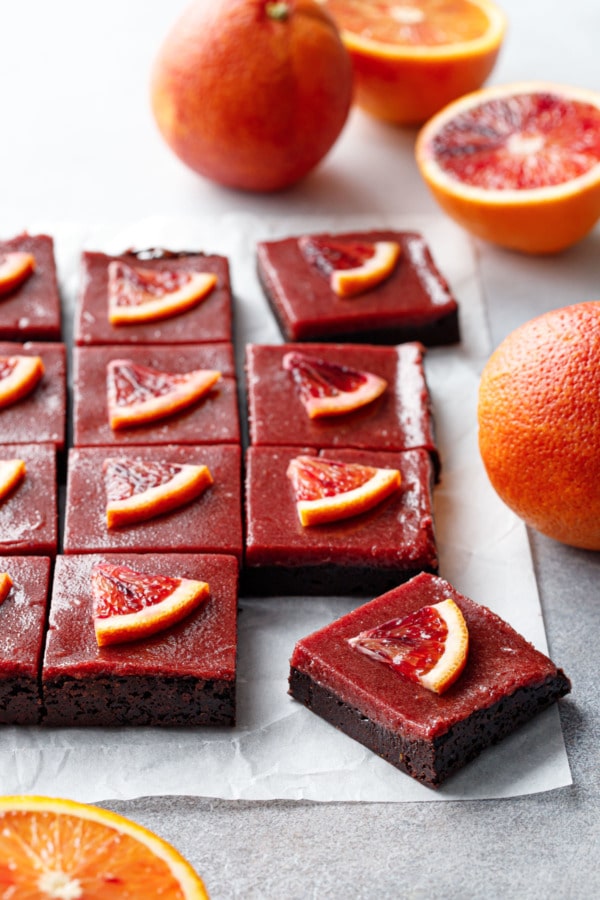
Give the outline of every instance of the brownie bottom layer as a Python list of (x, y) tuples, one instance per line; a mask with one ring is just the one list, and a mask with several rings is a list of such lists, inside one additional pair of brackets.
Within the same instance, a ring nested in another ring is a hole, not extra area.
[(330, 564), (323, 565), (286, 566), (246, 566), (241, 573), (241, 591), (248, 596), (306, 595), (313, 596), (339, 595), (344, 596), (373, 596), (386, 591), (408, 580), (423, 571), (437, 575), (437, 569), (420, 566), (414, 569), (380, 568), (361, 566), (338, 566)]
[(21, 675), (17, 675), (10, 678), (0, 679), (0, 724), (16, 724), (21, 725), (36, 724), (40, 721), (42, 705), (39, 696), (39, 685), (37, 679)]
[(476, 757), (487, 747), (498, 742), (535, 715), (569, 692), (570, 682), (561, 670), (540, 684), (518, 690), (487, 709), (478, 710), (466, 719), (452, 727), (444, 734), (430, 741), (406, 737), (372, 721), (357, 709), (346, 704), (337, 696), (314, 681), (307, 675), (292, 667), (289, 682), (289, 693), (312, 711), (402, 771), (429, 787), (437, 787), (451, 775)]

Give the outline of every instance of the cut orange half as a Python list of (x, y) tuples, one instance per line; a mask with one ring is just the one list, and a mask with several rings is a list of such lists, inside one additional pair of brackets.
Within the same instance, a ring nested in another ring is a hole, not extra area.
[(361, 652), (387, 665), (400, 675), (440, 695), (455, 682), (462, 672), (467, 660), (469, 641), (468, 629), (461, 610), (453, 600), (449, 598), (439, 603), (423, 607), (402, 619), (391, 620), (349, 639), (350, 645)]
[(15, 356), (0, 356), (0, 409), (16, 403), (31, 393), (41, 379), (44, 373), (44, 365), (40, 356), (34, 356), (13, 355)]
[(399, 488), (401, 481), (400, 471), (393, 469), (386, 469), (307, 456), (300, 456), (291, 460), (287, 472), (294, 489), (299, 520), (303, 526), (319, 525), (352, 517), (371, 509), (379, 504)]
[(115, 430), (148, 423), (170, 416), (193, 405), (210, 390), (221, 377), (221, 372), (214, 370), (194, 370), (184, 373), (170, 373), (139, 365), (128, 359), (118, 359), (110, 361), (107, 367), (107, 399), (110, 426)]
[(3, 888), (2, 896), (18, 900), (127, 900), (208, 900), (208, 895), (201, 879), (176, 849), (158, 836), (128, 819), (104, 809), (64, 799), (34, 796), (2, 796), (0, 800), (0, 884)]
[(588, 233), (600, 217), (600, 93), (545, 83), (533, 82), (487, 88), (465, 97), (447, 107), (426, 124), (419, 134), (416, 145), (416, 159), (423, 177), (442, 209), (457, 222), (477, 236), (506, 247), (530, 253), (553, 253), (572, 245)]
[(123, 565), (107, 563), (98, 563), (92, 569), (92, 592), (94, 600), (94, 626), (98, 645), (103, 646), (142, 639), (161, 631), (180, 621), (208, 597), (210, 592), (209, 585), (205, 582), (156, 574), (150, 575), (138, 572)]
[(6, 598), (12, 586), (12, 579), (9, 574), (4, 572), (0, 572), (0, 604), (2, 604)]
[(148, 269), (130, 266), (121, 261), (112, 261), (108, 267), (108, 297), (109, 321), (114, 325), (122, 325), (153, 321), (174, 316), (194, 307), (210, 293), (217, 283), (217, 276), (212, 273), (185, 272), (168, 269)]
[(22, 460), (17, 458), (8, 460), (0, 460), (0, 502), (11, 493), (24, 478), (26, 474), (26, 463)]
[(107, 458), (103, 467), (107, 500), (106, 513), (107, 528), (115, 528), (150, 519), (173, 510), (197, 498), (213, 481), (210, 471), (206, 465), (179, 464), (126, 458)]
[(364, 241), (347, 241), (316, 236), (302, 236), (298, 241), (300, 249), (305, 258), (322, 274), (328, 277), (332, 291), (342, 297), (353, 297), (372, 289), (389, 277), (395, 268), (401, 251), (400, 245), (393, 241), (368, 242)]
[(35, 268), (35, 259), (33, 255), (25, 252), (15, 251), (14, 252), (0, 253), (0, 296), (10, 293), (27, 279), (31, 275)]
[(289, 352), (282, 359), (283, 368), (290, 372), (309, 417), (315, 418), (346, 414), (372, 402), (380, 396), (387, 388), (387, 381), (379, 376), (369, 372), (356, 370), (345, 366), (336, 364), (298, 352)]
[(363, 0), (320, 0), (336, 21), (353, 63), (356, 103), (372, 115), (402, 125), (422, 123), (449, 102), (480, 87), (492, 71), (505, 35), (507, 17), (492, 0), (407, 0), (403, 2)]

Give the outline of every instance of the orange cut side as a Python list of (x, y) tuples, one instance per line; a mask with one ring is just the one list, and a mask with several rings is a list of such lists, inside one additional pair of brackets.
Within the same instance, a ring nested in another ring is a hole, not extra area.
[(107, 403), (110, 424), (113, 430), (117, 430), (156, 421), (186, 409), (193, 405), (205, 395), (221, 377), (221, 372), (214, 370), (194, 370), (184, 373), (170, 373), (139, 365), (128, 359), (119, 359), (110, 361), (107, 367)]
[(108, 267), (108, 296), (109, 322), (114, 325), (124, 325), (155, 321), (179, 315), (200, 303), (213, 289), (217, 283), (217, 276), (213, 273), (184, 272), (167, 269), (147, 269), (132, 267), (120, 261), (112, 261)]
[(33, 272), (35, 268), (35, 257), (31, 254), (19, 251), (0, 253), (0, 297), (10, 293), (23, 283)]
[(19, 401), (31, 393), (40, 381), (45, 371), (42, 359), (38, 356), (29, 356), (16, 355), (12, 356), (0, 356), (0, 410)]
[(107, 458), (103, 467), (107, 499), (106, 514), (107, 527), (111, 529), (147, 520), (171, 511), (190, 502), (200, 496), (214, 481), (207, 465), (180, 464), (124, 458)]
[(177, 623), (208, 598), (210, 591), (208, 583), (189, 579), (167, 576), (160, 574), (148, 575), (119, 564), (99, 563), (92, 568), (92, 592), (94, 600), (94, 624), (97, 642), (99, 646), (132, 641), (148, 637)]
[(374, 402), (387, 388), (387, 381), (375, 374), (332, 363), (298, 352), (289, 352), (282, 359), (283, 368), (290, 372), (307, 413), (310, 419), (346, 414)]
[(207, 900), (208, 895), (200, 877), (174, 847), (153, 833), (130, 820), (104, 809), (64, 799), (34, 796), (2, 796), (0, 800), (0, 882), (3, 897), (21, 900), (137, 900)]
[(300, 456), (291, 460), (286, 474), (291, 480), (296, 497), (297, 512), (301, 523), (305, 527), (338, 521), (361, 514), (380, 504), (400, 487), (401, 478), (400, 471), (307, 456)]
[(26, 465), (23, 460), (15, 458), (8, 460), (0, 460), (0, 502), (4, 500), (18, 485), (24, 478), (26, 474)]
[(401, 251), (400, 245), (393, 241), (354, 241), (310, 235), (299, 238), (298, 245), (304, 257), (322, 274), (328, 277), (332, 291), (339, 296), (345, 298), (354, 297), (372, 289), (388, 278), (395, 268)]
[(0, 604), (2, 604), (8, 595), (13, 583), (10, 575), (4, 572), (0, 572)]
[(348, 641), (351, 646), (368, 656), (388, 666), (398, 674), (438, 694), (445, 692), (459, 677), (466, 664), (469, 645), (469, 633), (464, 617), (459, 606), (449, 598), (439, 603), (423, 607), (402, 619), (391, 620), (359, 634)]

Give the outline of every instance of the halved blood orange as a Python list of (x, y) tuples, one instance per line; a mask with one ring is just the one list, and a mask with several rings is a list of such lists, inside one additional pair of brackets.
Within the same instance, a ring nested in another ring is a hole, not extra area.
[(171, 415), (193, 405), (210, 390), (221, 377), (221, 372), (214, 370), (194, 370), (183, 373), (168, 373), (149, 367), (138, 365), (127, 359), (117, 359), (109, 362), (107, 369), (107, 398), (110, 427), (116, 430), (155, 421)]
[(103, 468), (107, 501), (106, 514), (107, 528), (114, 528), (146, 520), (173, 510), (198, 497), (214, 481), (207, 465), (180, 464), (120, 457), (105, 459)]
[(16, 458), (8, 460), (0, 460), (0, 501), (7, 497), (23, 479), (26, 473), (26, 463), (21, 459)]
[(0, 253), (0, 296), (10, 293), (27, 279), (31, 275), (35, 268), (35, 257), (29, 253), (18, 251), (12, 252)]
[(352, 368), (330, 362), (298, 352), (289, 352), (282, 359), (283, 368), (290, 372), (309, 417), (315, 418), (345, 414), (373, 402), (387, 389), (387, 381), (379, 376), (369, 372), (356, 370)]
[(0, 356), (0, 409), (13, 404), (31, 393), (41, 379), (44, 373), (44, 365), (40, 356), (34, 356), (16, 355), (12, 356)]
[(530, 253), (553, 253), (572, 245), (588, 233), (600, 217), (600, 93), (540, 82), (533, 82), (487, 88), (460, 99), (443, 110), (425, 125), (416, 141), (416, 158), (422, 175), (441, 207), (461, 225), (479, 237), (506, 247)]
[(20, 900), (110, 900), (142, 899), (148, 900), (209, 900), (201, 878), (174, 847), (153, 833), (130, 820), (105, 809), (64, 799), (35, 796), (2, 796), (0, 800), (0, 884), (4, 889), (2, 896)]
[(209, 585), (205, 582), (159, 574), (150, 575), (136, 571), (123, 565), (104, 562), (95, 564), (91, 574), (94, 603), (94, 624), (97, 642), (99, 646), (138, 640), (159, 632), (180, 621), (208, 597), (210, 592)]
[(320, 273), (329, 278), (332, 291), (342, 297), (352, 297), (365, 292), (385, 280), (393, 271), (397, 263), (401, 249), (399, 243), (392, 241), (346, 241), (315, 236), (302, 236), (298, 242), (302, 254)]
[(148, 269), (130, 266), (121, 261), (112, 261), (108, 267), (108, 286), (109, 320), (114, 325), (132, 324), (153, 321), (177, 315), (195, 306), (209, 294), (217, 283), (217, 276), (213, 273), (184, 272), (167, 269)]
[(401, 481), (400, 471), (393, 469), (387, 469), (308, 456), (298, 456), (290, 461), (287, 472), (295, 492), (298, 515), (302, 526), (317, 525), (349, 518), (371, 509), (379, 504), (399, 488)]
[(461, 674), (467, 661), (469, 642), (468, 629), (461, 610), (453, 600), (449, 598), (436, 604), (425, 606), (403, 618), (388, 621), (349, 639), (350, 645), (361, 652), (387, 665), (400, 675), (436, 693), (440, 694), (447, 690)]
[(336, 21), (353, 63), (356, 103), (374, 116), (402, 125), (422, 123), (449, 102), (481, 86), (493, 68), (505, 35), (506, 19), (500, 8), (491, 0), (376, 0), (320, 0)]
[(13, 583), (10, 575), (4, 572), (0, 572), (0, 604), (2, 604), (8, 595)]

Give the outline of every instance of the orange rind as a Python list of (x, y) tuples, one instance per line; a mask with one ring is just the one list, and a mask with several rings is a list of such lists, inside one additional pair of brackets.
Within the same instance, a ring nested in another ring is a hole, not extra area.
[(44, 365), (41, 357), (37, 356), (13, 355), (15, 356), (0, 356), (0, 410), (19, 401), (30, 394), (40, 381), (44, 373)]
[(18, 287), (32, 274), (35, 269), (35, 257), (30, 253), (19, 251), (4, 253), (0, 252), (0, 297), (10, 293)]
[(23, 459), (14, 458), (9, 460), (0, 460), (0, 502), (2, 502), (18, 485), (24, 478), (26, 474), (26, 465)]
[(184, 272), (165, 269), (149, 269), (132, 267), (121, 261), (112, 260), (108, 267), (108, 298), (109, 322), (114, 325), (136, 324), (169, 318), (180, 314), (192, 308), (205, 299), (217, 284), (217, 276), (213, 273)]
[(2, 604), (8, 595), (13, 583), (11, 577), (8, 573), (4, 572), (0, 572), (0, 604)]

